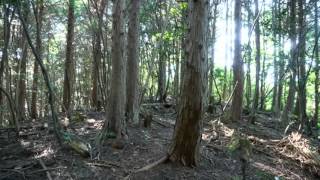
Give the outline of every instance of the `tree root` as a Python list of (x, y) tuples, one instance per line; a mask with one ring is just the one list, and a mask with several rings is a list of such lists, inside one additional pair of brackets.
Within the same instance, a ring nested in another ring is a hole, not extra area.
[(123, 179), (128, 180), (129, 180), (131, 175), (137, 173), (150, 170), (151, 169), (159, 165), (168, 161), (169, 160), (169, 156), (167, 155), (165, 156), (160, 159), (156, 161), (141, 168), (134, 171), (130, 174), (128, 175)]

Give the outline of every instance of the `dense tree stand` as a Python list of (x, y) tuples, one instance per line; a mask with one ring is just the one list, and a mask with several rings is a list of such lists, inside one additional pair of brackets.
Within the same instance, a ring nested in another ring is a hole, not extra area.
[(320, 179), (320, 134), (319, 107), (320, 101), (319, 0), (224, 0), (63, 0), (0, 0), (0, 179), (127, 179), (284, 179)]

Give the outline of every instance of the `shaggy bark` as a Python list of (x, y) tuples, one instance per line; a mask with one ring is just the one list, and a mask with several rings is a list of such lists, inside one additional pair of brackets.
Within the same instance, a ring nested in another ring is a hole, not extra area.
[(199, 148), (201, 136), (201, 120), (203, 116), (206, 94), (207, 76), (206, 78), (207, 67), (206, 58), (207, 54), (206, 45), (207, 10), (208, 2), (207, 0), (199, 1), (189, 0), (189, 13), (188, 17), (189, 23), (189, 33), (187, 37), (187, 49), (186, 60), (185, 73), (183, 78), (180, 102), (178, 114), (174, 132), (173, 140), (169, 152), (169, 160), (176, 162), (180, 162), (187, 166), (193, 166), (197, 165), (199, 158)]
[(138, 99), (139, 96), (138, 87), (139, 57), (139, 18), (140, 0), (131, 0), (130, 4), (131, 6), (129, 12), (128, 38), (127, 65), (127, 97), (126, 112), (128, 120), (137, 123), (138, 121), (139, 110)]
[(65, 69), (64, 76), (63, 97), (63, 108), (62, 106), (63, 111), (66, 111), (68, 115), (72, 109), (72, 99), (74, 88), (73, 86), (75, 77), (74, 69), (75, 71), (74, 52), (74, 43), (73, 45), (74, 39), (74, 25), (75, 21), (74, 12), (75, 4), (75, 0), (69, 0), (68, 11), (68, 18), (67, 39), (66, 52)]

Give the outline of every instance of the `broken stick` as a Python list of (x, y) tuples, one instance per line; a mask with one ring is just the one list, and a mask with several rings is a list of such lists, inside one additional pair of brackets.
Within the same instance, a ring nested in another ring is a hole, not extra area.
[(39, 162), (42, 167), (46, 173), (48, 179), (51, 180), (52, 180), (51, 174), (49, 173), (48, 169), (42, 160), (43, 159), (38, 159)]

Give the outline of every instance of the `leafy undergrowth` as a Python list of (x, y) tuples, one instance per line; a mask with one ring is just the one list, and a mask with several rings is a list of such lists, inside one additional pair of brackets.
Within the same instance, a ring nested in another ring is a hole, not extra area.
[[(160, 159), (165, 156), (171, 141), (176, 113), (173, 108), (157, 104), (144, 106), (143, 112), (153, 113), (153, 121), (150, 128), (143, 128), (128, 125), (129, 140), (121, 150), (112, 148), (111, 144), (112, 140), (107, 140), (104, 145), (98, 161), (82, 157), (70, 150), (61, 148), (57, 143), (51, 129), (44, 126), (45, 122), (40, 120), (26, 123), (21, 130), (19, 140), (7, 129), (1, 129), (0, 134), (0, 179), (44, 179), (48, 178), (57, 179), (122, 179), (126, 177), (139, 180), (148, 179), (224, 179), (236, 180), (242, 179), (240, 163), (235, 157), (231, 156), (228, 149), (231, 137), (235, 130), (245, 134), (252, 144), (253, 148), (247, 173), (247, 179), (307, 179), (319, 179), (319, 153), (317, 149), (312, 149), (316, 143), (294, 132), (288, 136), (283, 136), (283, 130), (276, 126), (278, 122), (265, 115), (259, 115), (255, 125), (248, 124), (246, 120), (236, 123), (222, 123), (210, 115), (206, 115), (202, 137), (201, 149), (201, 160), (197, 167), (191, 168), (171, 163), (163, 163), (147, 171), (136, 173), (132, 173), (136, 170)], [(94, 145), (96, 134), (100, 131), (105, 114), (98, 112), (80, 112), (84, 118), (78, 118), (70, 123), (69, 130)]]

